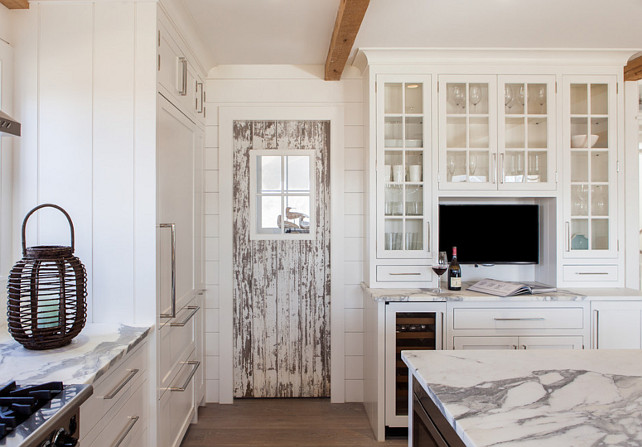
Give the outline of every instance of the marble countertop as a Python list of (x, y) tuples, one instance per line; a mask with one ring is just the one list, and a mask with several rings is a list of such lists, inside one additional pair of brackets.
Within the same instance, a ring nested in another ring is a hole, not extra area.
[(402, 358), (467, 446), (574, 447), (597, 446), (642, 446), (642, 350), (592, 350), (480, 351), (402, 351)]
[(62, 381), (67, 384), (92, 384), (120, 359), (137, 346), (150, 333), (151, 327), (137, 327), (114, 324), (87, 324), (80, 334), (72, 340), (71, 344), (65, 347), (41, 351), (28, 350), (13, 339), (8, 332), (0, 333), (0, 384), (15, 380), (21, 384), (40, 383), (50, 381)]
[(631, 289), (589, 289), (573, 290), (559, 289), (555, 292), (529, 295), (529, 294), (505, 297), (501, 297), (477, 292), (472, 292), (465, 289), (475, 282), (465, 282), (461, 291), (450, 291), (446, 289), (438, 294), (431, 288), (420, 289), (416, 288), (369, 288), (363, 282), (361, 286), (375, 301), (382, 302), (445, 302), (460, 301), (473, 302), (477, 301), (481, 302), (496, 301), (500, 302), (567, 301), (583, 301), (607, 299), (628, 300), (642, 300), (642, 292)]

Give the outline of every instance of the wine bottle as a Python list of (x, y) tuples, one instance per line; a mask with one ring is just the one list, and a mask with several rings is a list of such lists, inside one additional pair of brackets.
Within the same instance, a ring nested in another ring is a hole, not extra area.
[(457, 260), (457, 248), (453, 246), (452, 253), (452, 259), (449, 265), (448, 270), (448, 289), (457, 291), (461, 290), (461, 268)]

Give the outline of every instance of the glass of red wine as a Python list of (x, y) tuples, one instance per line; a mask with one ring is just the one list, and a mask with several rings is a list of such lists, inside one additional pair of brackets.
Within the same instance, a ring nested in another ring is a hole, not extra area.
[(432, 266), (432, 270), (438, 275), (438, 287), (435, 291), (440, 294), (442, 293), (441, 284), (441, 279), (443, 275), (448, 269), (448, 262), (447, 253), (444, 251), (439, 252), (439, 256), (436, 264)]

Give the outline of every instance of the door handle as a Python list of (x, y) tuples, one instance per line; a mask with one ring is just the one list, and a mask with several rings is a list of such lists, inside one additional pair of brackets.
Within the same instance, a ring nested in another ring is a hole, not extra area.
[(161, 228), (170, 228), (171, 234), (171, 239), (170, 243), (171, 247), (171, 310), (169, 314), (161, 314), (160, 317), (163, 318), (176, 318), (176, 223), (163, 223), (158, 225)]

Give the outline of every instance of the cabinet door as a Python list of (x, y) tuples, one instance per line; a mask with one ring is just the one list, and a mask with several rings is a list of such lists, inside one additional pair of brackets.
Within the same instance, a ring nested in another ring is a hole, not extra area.
[(564, 78), (564, 125), (563, 140), (565, 181), (563, 194), (564, 218), (564, 227), (559, 234), (564, 235), (565, 258), (612, 258), (617, 256), (617, 226), (616, 217), (617, 195), (617, 172), (616, 81), (615, 76), (570, 76)]
[(583, 336), (520, 336), (518, 342), (519, 342), (518, 349), (584, 349)]
[(393, 427), (406, 427), (408, 422), (408, 368), (401, 358), (401, 350), (428, 350), (443, 349), (443, 324), (446, 307), (446, 303), (387, 303), (386, 307), (385, 322), (386, 327), (385, 368), (385, 425)]
[[(157, 224), (175, 224), (175, 250), (172, 254), (172, 230), (168, 227), (158, 227), (158, 252), (157, 261), (158, 283), (158, 306), (161, 314), (168, 314), (171, 308), (172, 292), (172, 276), (174, 279), (176, 310), (180, 309), (193, 297), (195, 273), (194, 265), (195, 227), (195, 184), (194, 180), (195, 158), (195, 125), (162, 96), (158, 94), (157, 129)], [(171, 270), (173, 264), (175, 268), (174, 275)]]
[(593, 318), (592, 324), (593, 344), (593, 348), (598, 349), (638, 349), (642, 348), (642, 302), (592, 302)]
[(518, 349), (519, 343), (518, 337), (514, 336), (455, 336), (453, 339), (453, 349), (458, 350), (486, 350), (509, 349)]
[(453, 75), (439, 77), (439, 188), (446, 190), (497, 190), (497, 139), (496, 135), (497, 123), (496, 76)]
[(498, 76), (498, 83), (498, 186), (500, 190), (552, 190), (556, 188), (555, 169), (556, 164), (555, 143), (555, 102), (554, 76)]
[(425, 76), (377, 76), (377, 254), (378, 258), (428, 259), (432, 257), (431, 224), (433, 214), (430, 171), (431, 147), (430, 124), (430, 78)]

